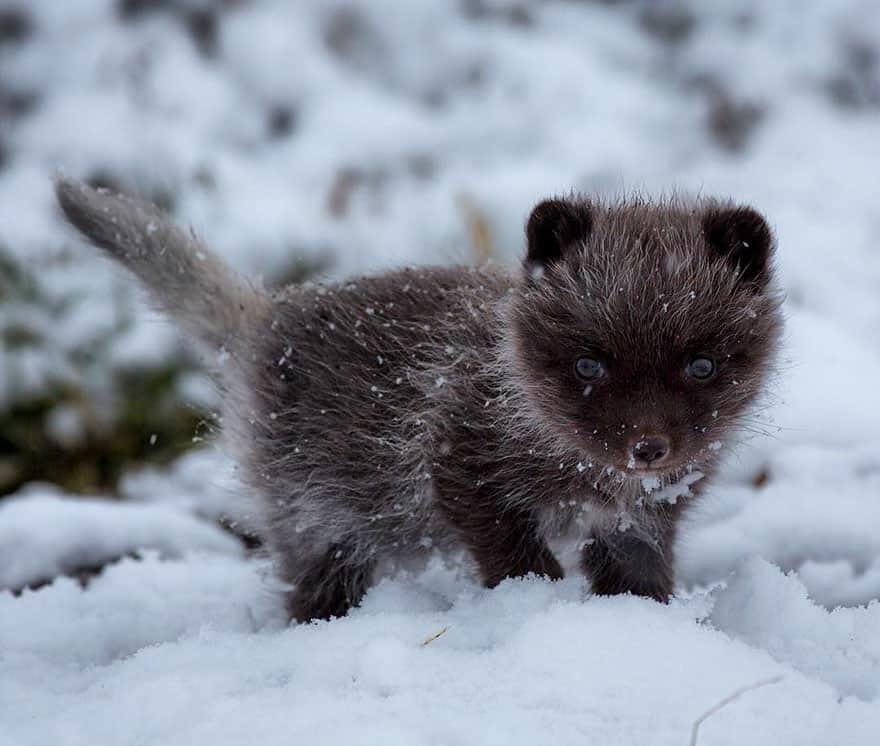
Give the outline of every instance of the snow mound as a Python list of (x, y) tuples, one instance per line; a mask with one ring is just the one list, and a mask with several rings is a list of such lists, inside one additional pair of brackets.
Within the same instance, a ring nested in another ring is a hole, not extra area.
[(875, 700), (880, 692), (880, 604), (876, 600), (865, 608), (839, 608), (829, 612), (811, 601), (804, 586), (795, 575), (784, 575), (775, 567), (763, 560), (755, 558), (747, 562), (718, 596), (712, 616), (713, 623), (736, 638), (756, 647), (764, 648), (778, 661), (785, 663), (811, 677), (826, 681), (843, 695), (854, 695), (867, 700)]
[(235, 554), (241, 551), (238, 541), (218, 528), (178, 511), (158, 505), (141, 505), (78, 497), (64, 497), (53, 488), (38, 485), (0, 503), (0, 589), (15, 589), (44, 582), (62, 574), (99, 567), (105, 563), (140, 550), (153, 549), (166, 556), (177, 556), (192, 550)]
[[(631, 744), (686, 745), (694, 720), (735, 689), (777, 675), (782, 681), (745, 694), (707, 720), (700, 729), (700, 744), (811, 745), (875, 743), (880, 723), (880, 707), (846, 695), (856, 682), (808, 664), (810, 651), (779, 643), (793, 626), (811, 635), (819, 652), (835, 649), (839, 660), (865, 652), (878, 637), (859, 611), (826, 612), (809, 604), (796, 582), (768, 566), (749, 567), (720, 595), (711, 620), (738, 640), (702, 621), (711, 600), (701, 595), (666, 606), (635, 597), (587, 598), (583, 581), (512, 580), (489, 592), (461, 580), (455, 570), (434, 562), (424, 573), (382, 581), (347, 619), (286, 628), (278, 598), (263, 581), (262, 565), (216, 554), (165, 562), (152, 555), (140, 562), (126, 560), (107, 569), (86, 592), (66, 578), (18, 598), (0, 594), (0, 713), (5, 745), (127, 743), (145, 746), (320, 743), (417, 746), (421, 744)], [(861, 697), (877, 691), (877, 673), (858, 687)], [(745, 623), (740, 628), (736, 606), (743, 602)], [(770, 601), (782, 595), (783, 614)], [(841, 637), (848, 625), (854, 638)]]

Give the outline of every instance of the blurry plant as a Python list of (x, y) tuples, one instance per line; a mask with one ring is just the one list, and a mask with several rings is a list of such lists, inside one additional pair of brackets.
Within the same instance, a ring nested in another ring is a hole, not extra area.
[(187, 32), (199, 53), (206, 58), (215, 58), (219, 51), (220, 27), (223, 10), (243, 4), (245, 0), (117, 0), (116, 8), (118, 16), (125, 22), (135, 23), (152, 14), (163, 13), (177, 20)]
[(267, 133), (270, 139), (275, 140), (287, 137), (295, 131), (298, 121), (298, 113), (296, 108), (288, 104), (275, 104), (270, 106), (267, 114), (266, 125)]
[(647, 33), (662, 42), (672, 45), (681, 44), (690, 38), (696, 26), (696, 18), (693, 11), (687, 4), (679, 2), (644, 2), (639, 12), (639, 22), (642, 29)]
[(702, 73), (688, 75), (684, 80), (685, 89), (701, 96), (705, 107), (704, 120), (706, 129), (709, 135), (718, 146), (731, 153), (738, 153), (744, 150), (766, 116), (767, 109), (764, 103), (747, 98), (739, 97), (727, 88), (726, 84), (713, 75)]
[[(8, 143), (9, 130), (17, 119), (25, 116), (35, 109), (38, 99), (37, 93), (21, 87), (0, 76), (0, 168), (4, 167), (12, 157), (13, 149)], [(32, 19), (23, 6), (11, 5), (7, 7), (0, 7), (0, 53), (4, 52), (8, 47), (19, 46), (31, 36), (34, 29)]]
[(708, 96), (707, 128), (714, 141), (724, 150), (734, 153), (744, 150), (757, 127), (763, 120), (765, 113), (764, 106), (751, 100), (734, 98), (729, 92), (720, 91)]
[(423, 182), (433, 178), (437, 170), (437, 160), (431, 155), (424, 152), (414, 152), (405, 155), (400, 163), (379, 165), (341, 165), (336, 171), (327, 196), (326, 209), (333, 218), (340, 219), (347, 215), (356, 194), (363, 192), (374, 207), (380, 206), (386, 189), (390, 182), (399, 179), (412, 179)]
[(11, 88), (5, 84), (0, 84), (0, 119), (17, 118), (27, 115), (33, 111), (38, 101), (38, 97), (36, 93), (29, 90)]
[(0, 168), (4, 167), (12, 157), (13, 148), (5, 143), (13, 126), (22, 118), (33, 112), (40, 98), (34, 91), (14, 86), (0, 78)]
[(462, 0), (461, 5), (464, 16), (475, 21), (490, 21), (508, 23), (515, 26), (526, 27), (533, 26), (535, 21), (531, 10), (526, 3), (514, 1), (502, 3), (485, 0)]
[(853, 109), (860, 109), (880, 107), (880, 51), (877, 43), (864, 38), (848, 37), (839, 43), (838, 68), (827, 82), (827, 89), (831, 98), (838, 106)]
[(13, 299), (31, 301), (37, 300), (39, 296), (37, 284), (35, 278), (18, 263), (0, 243), (0, 302), (7, 302)]
[(492, 237), (492, 230), (488, 216), (470, 195), (463, 193), (458, 196), (457, 202), (464, 218), (470, 249), (471, 256), (475, 264), (482, 265), (494, 258), (496, 254)]
[(389, 169), (381, 167), (341, 166), (336, 172), (327, 199), (327, 210), (333, 217), (338, 219), (343, 217), (348, 213), (351, 201), (355, 193), (360, 190), (364, 191), (375, 205), (380, 201), (385, 187), (390, 177)]
[(0, 8), (0, 48), (6, 45), (18, 44), (28, 38), (33, 32), (33, 24), (31, 18), (22, 6), (10, 6)]
[[(195, 436), (205, 422), (206, 413), (197, 411), (180, 395), (181, 382), (196, 369), (193, 362), (178, 356), (145, 368), (129, 369), (112, 366), (107, 358), (112, 341), (126, 330), (124, 322), (69, 350), (59, 350), (57, 341), (45, 332), (61, 322), (77, 299), (73, 297), (53, 298), (43, 290), (37, 276), (26, 269), (0, 245), (0, 393), (0, 495), (9, 494), (28, 481), (51, 481), (73, 492), (111, 491), (125, 468), (140, 462), (167, 462), (194, 445)], [(35, 372), (34, 360), (40, 361)]]
[(168, 463), (200, 439), (194, 436), (206, 422), (204, 415), (190, 408), (176, 396), (176, 385), (187, 368), (170, 361), (166, 366), (117, 373), (112, 380), (117, 406), (109, 422), (103, 422), (94, 416), (87, 391), (69, 385), (53, 384), (43, 396), (13, 402), (7, 409), (0, 411), (0, 495), (7, 494), (32, 481), (53, 482), (73, 493), (111, 491), (126, 468), (143, 462)]
[(306, 253), (299, 251), (291, 252), (293, 259), (278, 272), (273, 274), (272, 283), (274, 287), (283, 287), (290, 284), (296, 285), (315, 279), (329, 271), (333, 264), (332, 250), (327, 249), (319, 253)]
[(356, 4), (338, 6), (329, 11), (325, 24), (323, 36), (326, 47), (341, 61), (355, 70), (359, 71), (380, 69), (385, 67), (388, 62), (388, 51), (379, 31), (369, 18)]
[(219, 18), (217, 12), (212, 7), (197, 7), (186, 11), (183, 15), (182, 20), (190, 36), (201, 55), (207, 58), (212, 58), (217, 56), (219, 45)]

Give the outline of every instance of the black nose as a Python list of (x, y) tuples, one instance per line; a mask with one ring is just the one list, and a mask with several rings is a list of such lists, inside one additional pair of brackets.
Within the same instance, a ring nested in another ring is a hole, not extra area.
[(636, 442), (632, 449), (632, 455), (636, 466), (656, 466), (663, 462), (668, 455), (670, 450), (670, 444), (667, 437), (655, 435), (643, 437)]

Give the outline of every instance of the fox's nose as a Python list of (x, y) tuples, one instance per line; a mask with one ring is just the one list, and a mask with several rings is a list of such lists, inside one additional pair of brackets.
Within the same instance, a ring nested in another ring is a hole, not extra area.
[(670, 444), (669, 439), (664, 436), (656, 435), (645, 436), (636, 441), (632, 447), (632, 457), (636, 468), (641, 468), (657, 466), (663, 463), (669, 454), (670, 450)]

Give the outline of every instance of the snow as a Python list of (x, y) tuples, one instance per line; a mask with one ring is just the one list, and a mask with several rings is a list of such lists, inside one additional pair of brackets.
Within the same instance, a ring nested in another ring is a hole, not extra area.
[(641, 480), (642, 486), (645, 491), (653, 503), (667, 502), (673, 504), (675, 504), (679, 498), (693, 495), (689, 487), (704, 477), (703, 473), (697, 470), (693, 470), (685, 474), (676, 481), (658, 489), (658, 483), (650, 481), (650, 478)]
[[(756, 205), (775, 226), (788, 325), (783, 360), (766, 406), (750, 421), (747, 442), (727, 452), (722, 473), (690, 515), (679, 544), (677, 597), (668, 607), (637, 598), (595, 598), (583, 579), (508, 581), (486, 592), (462, 565), (435, 560), (421, 572), (383, 579), (349, 617), (328, 623), (288, 627), (270, 567), (217, 525), (221, 514), (247, 530), (257, 524), (252, 496), (240, 493), (229, 458), (213, 447), (125, 475), (117, 501), (32, 484), (0, 502), (0, 658), (0, 745), (313, 743), (450, 744), (687, 744), (694, 721), (736, 690), (781, 675), (780, 681), (743, 693), (700, 726), (699, 744), (875, 744), (880, 730), (880, 377), (880, 269), (876, 183), (879, 71), (847, 63), (852, 45), (880, 46), (880, 6), (867, 0), (831, 0), (799, 6), (726, 0), (655, 5), (691, 13), (692, 31), (667, 44), (640, 3), (381, 2), (341, 4), (256, 0), (222, 11), (215, 58), (201, 56), (176, 14), (165, 9), (122, 23), (113, 0), (18, 3), (32, 15), (36, 33), (20, 45), (0, 42), (0, 186), (0, 245), (36, 275), (42, 301), (0, 298), (0, 326), (24, 324), (43, 345), (12, 350), (0, 333), (0, 407), (39, 396), (59, 381), (84, 387), (100, 403), (113, 371), (166, 361), (184, 348), (170, 324), (148, 311), (128, 280), (64, 231), (51, 200), (49, 175), (58, 167), (78, 177), (97, 170), (152, 194), (170, 194), (174, 212), (238, 268), (273, 283), (295, 256), (332, 259), (332, 276), (411, 263), (519, 259), (525, 215), (535, 201), (576, 188), (607, 196), (630, 190), (730, 195)], [(79, 411), (58, 409), (49, 424), (60, 442), (79, 437)], [(27, 116), (6, 117), (6, 90), (35, 92), (38, 103)], [(187, 400), (213, 408), (218, 400), (194, 374), (180, 385)], [(11, 591), (112, 562), (85, 585), (72, 576), (15, 594)], [(271, 114), (288, 111), (290, 133), (270, 134)], [(81, 364), (75, 353), (101, 345), (103, 357)], [(487, 228), (478, 242), (471, 222), (476, 213)]]
[(193, 550), (221, 552), (232, 554), (240, 553), (239, 543), (220, 530), (181, 511), (154, 505), (122, 504), (82, 497), (73, 499), (59, 495), (50, 487), (33, 487), (0, 503), (0, 587), (13, 589), (51, 579), (76, 569), (95, 567), (131, 552), (152, 549), (171, 557)]
[(787, 578), (765, 560), (754, 558), (746, 562), (718, 596), (711, 617), (713, 623), (736, 639), (766, 650), (778, 661), (785, 663), (806, 675), (829, 683), (843, 696), (851, 695), (867, 701), (875, 700), (880, 692), (880, 681), (876, 673), (880, 660), (880, 604), (875, 601), (868, 606), (854, 609), (838, 608), (830, 612), (810, 601), (805, 586), (793, 575)]
[[(810, 604), (800, 583), (768, 565), (747, 568), (715, 600), (702, 594), (664, 606), (633, 597), (583, 599), (582, 582), (574, 578), (555, 584), (531, 579), (507, 581), (493, 591), (482, 590), (436, 562), (421, 575), (384, 582), (370, 592), (363, 606), (343, 620), (284, 628), (279, 607), (262, 582), (261, 568), (219, 554), (171, 562), (152, 557), (111, 566), (85, 593), (68, 579), (20, 598), (1, 597), (0, 632), (5, 643), (0, 709), (9, 744), (104, 743), (173, 744), (299, 743), (432, 744), (583, 743), (586, 737), (604, 744), (684, 744), (696, 718), (735, 688), (778, 675), (781, 682), (747, 695), (709, 719), (701, 729), (701, 743), (739, 744), (745, 731), (754, 744), (828, 744), (843, 732), (847, 743), (872, 743), (880, 722), (880, 710), (865, 700), (876, 692), (878, 606), (829, 612)], [(784, 634), (794, 620), (795, 636)], [(785, 614), (773, 623), (780, 604)]]

